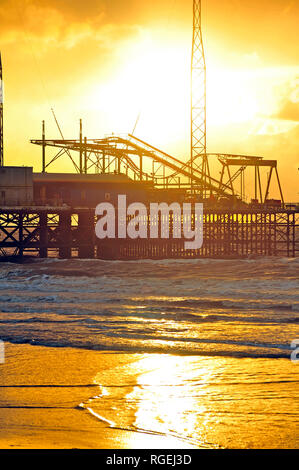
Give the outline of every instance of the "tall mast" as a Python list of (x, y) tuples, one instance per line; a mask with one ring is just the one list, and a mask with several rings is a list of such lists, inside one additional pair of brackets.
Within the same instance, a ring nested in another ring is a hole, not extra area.
[[(206, 67), (201, 28), (201, 0), (193, 0), (193, 31), (192, 50), (191, 73), (191, 171), (195, 168), (200, 169), (205, 176), (208, 170), (206, 152)], [(203, 189), (206, 183), (203, 180)]]
[(3, 102), (4, 98), (3, 89), (3, 81), (2, 66), (1, 51), (0, 54), (0, 166), (4, 166), (4, 157), (3, 138)]

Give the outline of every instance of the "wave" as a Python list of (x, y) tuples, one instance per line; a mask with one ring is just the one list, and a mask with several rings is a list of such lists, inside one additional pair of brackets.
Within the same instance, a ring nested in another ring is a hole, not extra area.
[[(213, 299), (182, 300), (172, 301), (174, 300), (152, 301), (144, 298), (139, 301), (135, 301), (131, 299), (116, 299), (112, 298), (98, 299), (82, 299), (79, 304), (77, 299), (65, 299), (63, 298), (47, 300), (42, 300), (33, 297), (27, 298), (17, 298), (4, 301), (0, 297), (0, 313), (55, 313), (63, 315), (69, 314), (83, 316), (83, 314), (94, 316), (126, 316), (131, 317), (136, 316), (156, 318), (174, 316), (178, 319), (186, 319), (197, 321), (204, 321), (222, 319), (239, 320), (244, 319), (244, 314), (248, 313), (254, 315), (256, 320), (252, 320), (252, 317), (248, 316), (249, 321), (257, 321), (258, 319), (267, 320), (263, 313), (265, 311), (273, 312), (290, 313), (294, 315), (299, 311), (299, 302), (284, 302), (248, 300), (224, 299), (213, 300)], [(280, 317), (281, 323), (285, 321), (283, 316)], [(291, 318), (296, 322), (296, 317)]]
[[(53, 340), (39, 339), (41, 340), (26, 339), (22, 337), (16, 337), (4, 336), (1, 340), (14, 344), (29, 344), (35, 346), (57, 347), (62, 348), (70, 348), (68, 347), (97, 351), (106, 351), (126, 353), (138, 353), (143, 354), (147, 353), (176, 355), (181, 356), (219, 357), (250, 358), (262, 358), (285, 359), (290, 359), (292, 349), (288, 349), (286, 345), (279, 345), (272, 346), (252, 344), (235, 344), (235, 346), (241, 346), (245, 349), (237, 349), (231, 350), (220, 348), (216, 350), (211, 349), (201, 350), (197, 348), (187, 347), (170, 346), (168, 344), (164, 346), (144, 344), (138, 346), (133, 344), (119, 345), (115, 343), (106, 345), (104, 344), (85, 343), (74, 341)], [(225, 342), (219, 342), (218, 344), (226, 345), (231, 343)], [(250, 347), (253, 349), (251, 352)]]
[(111, 351), (144, 353), (148, 352), (187, 355), (226, 355), (234, 357), (290, 357), (289, 343), (299, 336), (298, 260), (268, 258), (259, 260), (178, 260), (115, 262), (96, 260), (37, 260), (31, 264), (12, 266), (0, 264), (0, 338), (8, 341), (58, 347), (73, 347)]

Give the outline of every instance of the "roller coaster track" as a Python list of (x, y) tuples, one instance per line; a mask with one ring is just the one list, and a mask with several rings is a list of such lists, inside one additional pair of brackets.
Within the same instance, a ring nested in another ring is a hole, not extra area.
[[(135, 173), (140, 180), (144, 178), (151, 179), (151, 175), (145, 171), (133, 161), (132, 157), (136, 156), (149, 158), (173, 172), (166, 177), (170, 179), (180, 175), (186, 178), (197, 188), (203, 188), (203, 184), (206, 189), (221, 197), (228, 197), (232, 196), (232, 188), (212, 177), (204, 175), (198, 168), (193, 168), (192, 173), (189, 162), (182, 162), (176, 158), (166, 153), (140, 139), (129, 134), (127, 139), (117, 136), (111, 136), (101, 139), (90, 139), (84, 144), (77, 140), (30, 140), (34, 144), (59, 148), (60, 152), (52, 159), (52, 163), (57, 157), (62, 155), (61, 151), (67, 152), (71, 151), (82, 152), (86, 152), (90, 154), (105, 154), (126, 161), (127, 166)], [(161, 176), (154, 179), (164, 179)], [(76, 168), (78, 172), (78, 166)]]

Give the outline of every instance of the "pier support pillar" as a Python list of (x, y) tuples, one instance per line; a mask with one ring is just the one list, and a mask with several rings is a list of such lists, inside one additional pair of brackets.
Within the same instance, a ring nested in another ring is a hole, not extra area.
[(40, 226), (39, 228), (40, 232), (40, 237), (39, 256), (41, 258), (47, 258), (48, 254), (48, 234), (47, 217), (47, 213), (45, 212), (39, 214), (39, 218)]
[(59, 258), (70, 259), (71, 257), (72, 238), (71, 223), (71, 213), (67, 212), (59, 214), (59, 223), (58, 227), (59, 231)]
[(102, 259), (112, 260), (116, 260), (120, 258), (120, 244), (118, 239), (114, 240), (115, 239), (109, 239), (99, 240), (98, 238), (96, 246), (97, 252), (97, 258)]
[(94, 259), (95, 234), (94, 212), (83, 212), (78, 214), (78, 232), (79, 236), (78, 241), (78, 257), (82, 259)]

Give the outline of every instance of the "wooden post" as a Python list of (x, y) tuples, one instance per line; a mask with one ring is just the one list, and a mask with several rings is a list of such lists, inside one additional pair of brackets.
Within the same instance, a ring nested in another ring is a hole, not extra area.
[(47, 218), (47, 214), (46, 212), (42, 212), (40, 213), (39, 214), (39, 235), (40, 233), (39, 240), (39, 257), (42, 258), (47, 258), (48, 254), (48, 233)]
[(88, 138), (84, 137), (84, 167), (85, 173), (86, 175), (88, 170), (87, 167), (87, 139)]
[(18, 252), (19, 256), (23, 256), (24, 247), (23, 240), (23, 213), (20, 212), (19, 215), (18, 232), (19, 230), (19, 248)]
[(71, 219), (71, 212), (63, 212), (59, 214), (59, 227), (58, 225), (59, 233), (58, 241), (59, 247), (58, 245), (59, 251), (59, 258), (70, 259), (71, 257), (72, 249), (72, 242)]
[(83, 172), (83, 155), (82, 142), (83, 144), (82, 137), (82, 119), (80, 119), (80, 137), (79, 135), (80, 141), (80, 149), (79, 162), (79, 166), (80, 174), (84, 173)]
[(82, 212), (79, 212), (78, 217), (78, 236), (77, 240), (78, 244), (78, 257), (82, 259), (94, 259), (95, 234), (94, 213), (95, 212), (86, 211)]
[(44, 173), (46, 169), (45, 149), (46, 145), (45, 144), (45, 122), (43, 119), (42, 124), (42, 172)]

